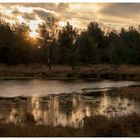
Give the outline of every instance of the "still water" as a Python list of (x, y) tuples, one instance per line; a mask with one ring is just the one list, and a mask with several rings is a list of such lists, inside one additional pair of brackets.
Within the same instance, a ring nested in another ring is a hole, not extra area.
[(0, 122), (7, 123), (13, 123), (17, 125), (21, 125), (22, 126), (28, 123), (35, 125), (49, 125), (54, 127), (59, 126), (82, 127), (84, 123), (84, 118), (99, 114), (104, 115), (108, 117), (125, 115), (130, 113), (135, 112), (140, 114), (140, 102), (135, 102), (135, 101), (124, 98), (109, 96), (110, 92), (115, 92), (118, 88), (123, 87), (138, 85), (140, 85), (140, 82), (128, 81), (84, 81), (80, 80), (74, 81), (42, 80), (21, 80), (23, 81), (17, 80), (0, 80)]

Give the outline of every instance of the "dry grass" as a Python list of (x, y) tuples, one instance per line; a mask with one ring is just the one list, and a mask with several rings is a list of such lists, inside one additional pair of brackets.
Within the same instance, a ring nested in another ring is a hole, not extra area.
[(78, 128), (80, 129), (61, 127), (62, 126), (58, 127), (55, 128), (47, 126), (35, 126), (31, 124), (23, 127), (12, 125), (14, 124), (0, 124), (0, 136), (49, 136), (56, 137), (67, 136), (71, 137), (76, 136), (81, 136), (85, 137), (90, 136), (96, 136), (100, 137), (105, 136), (111, 137), (126, 136), (140, 136), (140, 116), (136, 114), (132, 114), (130, 115), (117, 118), (111, 118), (109, 119), (104, 116), (98, 115), (99, 116), (94, 116), (89, 118), (85, 118), (85, 121), (84, 126), (82, 129)]
[(133, 114), (126, 116), (116, 118), (108, 119), (107, 118), (103, 116), (99, 116), (88, 118), (86, 118), (85, 125), (85, 129), (89, 131), (86, 132), (90, 134), (88, 135), (97, 136), (110, 136), (108, 137), (117, 136), (140, 136), (140, 125), (139, 127), (140, 120), (140, 116), (136, 114), (133, 113)]
[(112, 79), (116, 79), (135, 80), (140, 80), (140, 66), (124, 65), (117, 66), (105, 64), (94, 65), (82, 66), (78, 66), (75, 71), (72, 71), (71, 67), (66, 65), (54, 65), (53, 64), (52, 69), (50, 72), (49, 70), (47, 66), (47, 65), (34, 64), (32, 65), (22, 65), (8, 66), (1, 64), (0, 65), (0, 76), (14, 76), (33, 77), (49, 77), (53, 78), (58, 77), (66, 77), (70, 78), (71, 77), (90, 78)]

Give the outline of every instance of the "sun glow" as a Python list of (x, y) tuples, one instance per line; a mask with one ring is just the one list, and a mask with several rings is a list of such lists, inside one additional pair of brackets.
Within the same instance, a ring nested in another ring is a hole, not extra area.
[(34, 21), (36, 20), (33, 20), (28, 23), (28, 24), (31, 31), (30, 30), (29, 36), (33, 38), (37, 38), (38, 34), (37, 30), (38, 28), (39, 23), (40, 25), (40, 21), (38, 20)]
[(39, 35), (38, 34), (37, 32), (33, 30), (33, 32), (32, 30), (29, 34), (30, 37), (35, 38)]
[(59, 26), (63, 27), (67, 24), (66, 23), (65, 21), (59, 21), (58, 25), (59, 23)]
[(19, 23), (21, 23), (25, 22), (25, 19), (21, 16), (17, 16), (16, 18)]

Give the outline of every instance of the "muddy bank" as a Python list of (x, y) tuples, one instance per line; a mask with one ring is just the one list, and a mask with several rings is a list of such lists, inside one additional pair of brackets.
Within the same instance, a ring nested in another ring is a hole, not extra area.
[(0, 79), (25, 79), (38, 78), (57, 79), (75, 79), (79, 78), (86, 79), (106, 79), (125, 80), (135, 80), (140, 81), (140, 66), (126, 65), (121, 65), (117, 66), (111, 65), (99, 65), (77, 66), (75, 70), (73, 71), (71, 68), (71, 67), (64, 65), (58, 65), (52, 66), (52, 70), (50, 71), (46, 65), (38, 65), (40, 64), (34, 65), (24, 65), (8, 66), (0, 64)]
[[(113, 88), (107, 91), (106, 92), (107, 95), (112, 97), (116, 97), (127, 98), (131, 100), (138, 101), (139, 103), (140, 99), (140, 87), (139, 85), (135, 85), (135, 86), (124, 87), (118, 88)], [(98, 92), (94, 92), (84, 93), (84, 95), (89, 96), (100, 96), (104, 94), (104, 92), (100, 92), (100, 91)]]
[(120, 96), (122, 98), (128, 98), (132, 100), (139, 101), (140, 101), (140, 86), (131, 86), (129, 87), (125, 87), (118, 89), (113, 92), (112, 91), (108, 91), (108, 94), (111, 96)]

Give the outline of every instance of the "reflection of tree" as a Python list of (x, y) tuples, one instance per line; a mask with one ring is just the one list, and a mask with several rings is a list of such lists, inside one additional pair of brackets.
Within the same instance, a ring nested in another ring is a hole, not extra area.
[[(51, 94), (49, 99), (45, 104), (46, 108), (43, 109), (43, 104), (45, 103), (42, 103), (40, 98), (38, 97), (33, 97), (32, 100), (32, 113), (37, 124), (41, 124), (53, 126), (60, 126), (58, 125), (64, 126), (79, 127), (83, 126), (83, 121), (84, 117), (88, 116), (92, 116), (91, 115), (92, 110), (94, 112), (92, 109), (92, 106), (90, 106), (81, 99), (80, 95), (73, 95), (69, 100), (71, 101), (65, 102), (65, 104), (60, 104), (60, 101), (58, 100), (58, 96), (53, 95), (52, 97)], [(66, 108), (62, 106), (66, 106), (64, 105), (69, 103), (68, 102), (71, 102), (72, 104), (72, 106), (69, 106), (68, 104), (67, 109), (69, 110), (69, 114), (67, 114)]]
[(128, 107), (128, 106), (130, 102), (128, 99), (122, 99), (119, 97), (110, 97), (106, 94), (108, 94), (107, 91), (105, 91), (104, 96), (101, 97), (101, 103), (98, 110), (99, 110), (99, 114), (106, 115), (108, 117), (113, 117), (122, 116), (133, 112), (134, 108), (134, 106)]
[(42, 105), (43, 106), (39, 97), (33, 97), (32, 100), (32, 113), (34, 117), (36, 122), (38, 123), (36, 124), (40, 124), (47, 125), (56, 126), (60, 125), (65, 126), (66, 120), (67, 119), (66, 115), (60, 112), (59, 107), (58, 97), (56, 96), (50, 96), (50, 99), (45, 103), (46, 107), (46, 109), (45, 107), (43, 111)]
[(17, 125), (24, 125), (24, 123), (25, 117), (24, 119), (25, 115), (24, 116), (23, 111), (13, 108), (6, 119), (6, 122), (9, 123), (13, 123)]
[(85, 111), (85, 107), (86, 107), (84, 103), (83, 103), (81, 99), (80, 101), (80, 96), (73, 96), (72, 100), (72, 104), (73, 106), (72, 105), (73, 109), (72, 107), (71, 121), (71, 125), (75, 125), (75, 127), (82, 126), (83, 124), (83, 118), (86, 116)]
[(7, 109), (3, 107), (5, 105), (1, 103), (0, 104), (3, 108), (0, 112), (1, 118), (5, 118), (6, 122), (9, 123), (13, 123), (19, 125), (29, 124), (44, 125), (49, 125), (54, 127), (59, 126), (81, 127), (82, 127), (84, 123), (83, 119), (87, 116), (88, 117), (97, 114), (107, 115), (109, 116), (118, 114), (119, 115), (130, 113), (135, 110), (135, 103), (130, 102), (128, 99), (122, 99), (118, 97), (109, 97), (106, 92), (105, 92), (103, 96), (97, 97), (90, 97), (85, 95), (81, 95), (77, 93), (76, 94), (66, 95), (49, 95), (46, 97), (31, 97), (31, 100), (26, 100), (28, 101), (24, 104), (19, 99), (19, 103), (18, 106), (8, 101), (9, 103)]
[(39, 124), (41, 123), (43, 115), (43, 111), (42, 113), (40, 104), (39, 100), (39, 97), (32, 97), (31, 101), (32, 109), (32, 115), (34, 116), (34, 120)]

